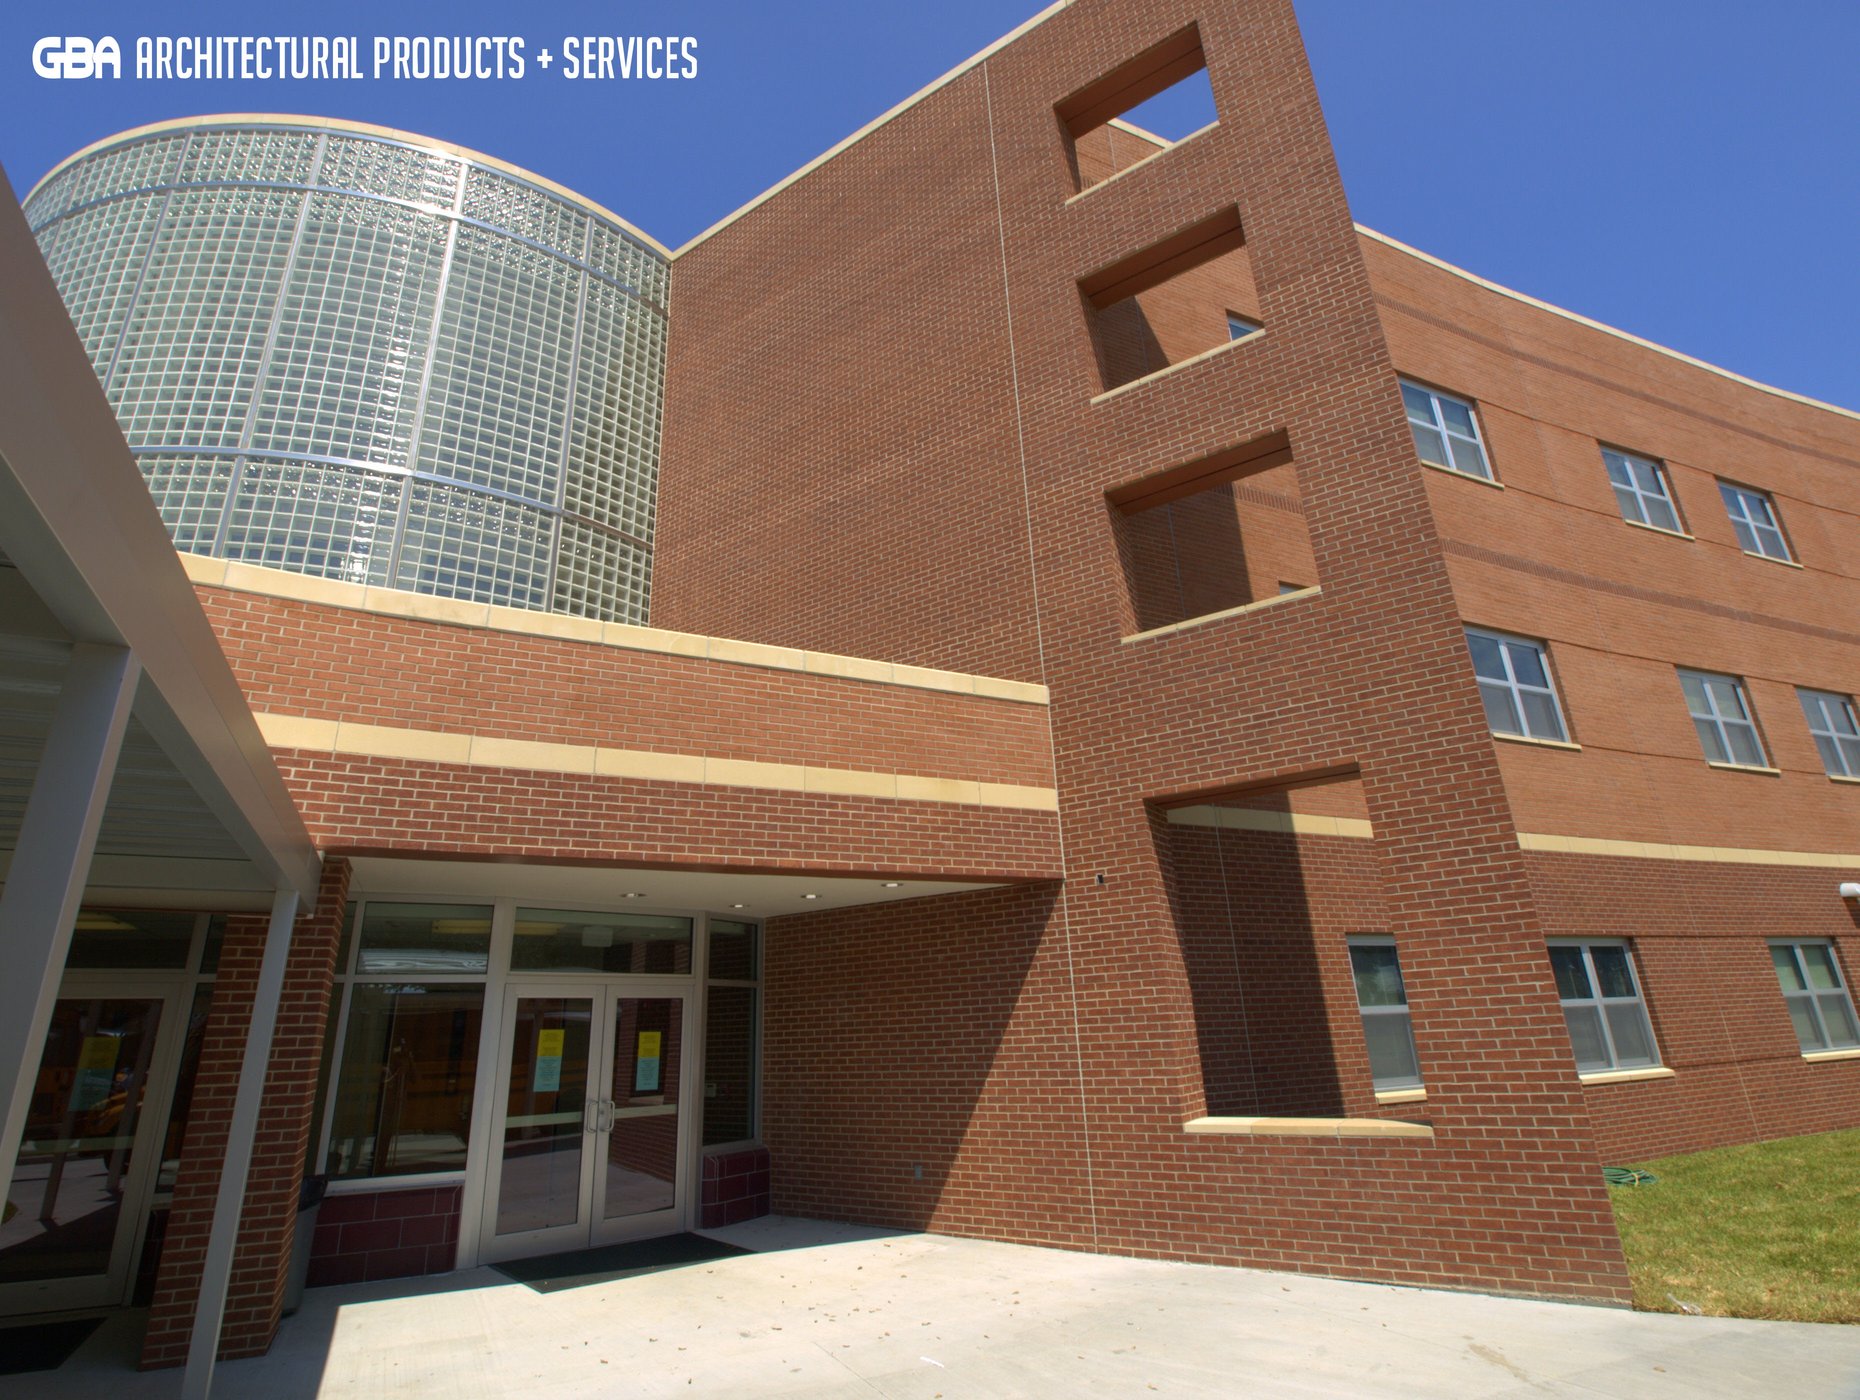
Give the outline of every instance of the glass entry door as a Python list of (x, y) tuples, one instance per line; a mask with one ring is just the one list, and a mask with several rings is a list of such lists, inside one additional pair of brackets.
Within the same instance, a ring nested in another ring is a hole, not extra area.
[(0, 1210), (0, 1313), (21, 1313), (109, 1305), (122, 1301), (158, 1158), (167, 1092), (172, 1083), (176, 1041), (186, 1019), (175, 995), (135, 984), (93, 979), (67, 983), (55, 1004), (20, 1148)]
[(626, 986), (582, 983), (512, 985), (507, 991), (503, 1025), (503, 1074), (489, 1162), (480, 1258), (491, 1261), (672, 1232), (685, 1225), (689, 1151), (683, 1128), (691, 1116), (684, 1062), (685, 997), (679, 992), (636, 995)]

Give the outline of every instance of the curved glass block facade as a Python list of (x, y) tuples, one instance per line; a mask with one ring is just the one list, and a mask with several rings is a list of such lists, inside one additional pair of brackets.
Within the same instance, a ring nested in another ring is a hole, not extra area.
[(669, 264), (665, 253), (599, 210), (486, 161), (402, 135), (270, 118), (255, 123), (195, 122), (140, 130), (86, 151), (54, 171), (26, 200), (27, 217), (179, 549), (355, 582), (627, 622), (646, 621), (661, 415)]

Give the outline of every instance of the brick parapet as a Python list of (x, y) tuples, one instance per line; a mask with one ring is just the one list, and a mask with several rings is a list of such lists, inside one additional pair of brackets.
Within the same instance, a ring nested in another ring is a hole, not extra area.
[(1052, 813), (951, 803), (911, 802), (688, 784), (622, 780), (277, 749), (273, 754), (318, 846), (352, 855), (416, 854), (652, 867), (831, 874), (875, 873), (959, 880), (1049, 879), (1057, 868), (1057, 823)]
[(447, 734), (482, 734), (499, 738), (1013, 784), (1051, 785), (1045, 706), (1021, 701), (405, 618), (202, 584), (196, 589), (255, 711)]

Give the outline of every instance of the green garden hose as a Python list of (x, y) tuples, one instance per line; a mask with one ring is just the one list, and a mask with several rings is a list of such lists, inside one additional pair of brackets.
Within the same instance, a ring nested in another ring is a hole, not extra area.
[(1654, 1174), (1637, 1169), (1620, 1167), (1604, 1167), (1603, 1174), (1607, 1183), (1616, 1186), (1635, 1186), (1655, 1183), (1658, 1179)]

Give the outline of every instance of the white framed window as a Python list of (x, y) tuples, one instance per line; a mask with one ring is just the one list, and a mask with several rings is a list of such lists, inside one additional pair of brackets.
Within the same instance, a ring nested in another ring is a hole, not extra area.
[(1607, 940), (1586, 942), (1551, 942), (1549, 953), (1579, 1073), (1596, 1073), (1660, 1065), (1659, 1055), (1627, 942)]
[(1683, 532), (1664, 469), (1654, 460), (1604, 447), (1602, 453), (1606, 470), (1624, 520), (1675, 533)]
[(1798, 687), (1797, 694), (1828, 776), (1860, 779), (1860, 725), (1852, 697)]
[(1860, 1024), (1831, 943), (1820, 941), (1773, 942), (1769, 945), (1772, 960), (1803, 1054), (1860, 1047)]
[(1793, 562), (1771, 498), (1762, 492), (1720, 481), (1719, 488), (1740, 545), (1746, 552), (1786, 562)]
[(1412, 1023), (1393, 937), (1381, 935), (1350, 936), (1348, 944), (1354, 980), (1371, 1066), (1374, 1089), (1384, 1091), (1420, 1088), (1422, 1083), (1412, 1032)]
[(1493, 479), (1472, 403), (1408, 381), (1401, 380), (1402, 395), (1417, 454), (1425, 463), (1488, 481)]
[(1760, 768), (1767, 767), (1767, 759), (1742, 680), (1733, 676), (1680, 669), (1678, 673), (1689, 711), (1708, 761), (1721, 764)]
[(1230, 311), (1225, 314), (1230, 341), (1237, 341), (1260, 332), (1264, 327), (1258, 322)]
[(1492, 733), (1566, 742), (1567, 732), (1547, 663), (1546, 649), (1540, 642), (1481, 629), (1466, 628), (1467, 643)]

